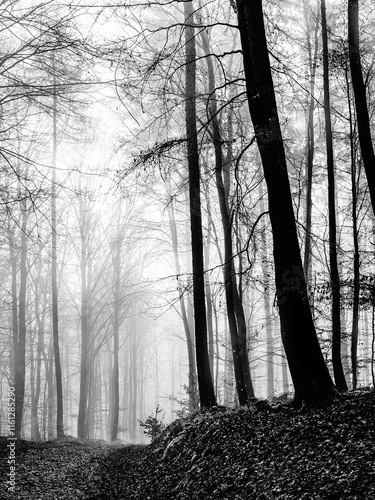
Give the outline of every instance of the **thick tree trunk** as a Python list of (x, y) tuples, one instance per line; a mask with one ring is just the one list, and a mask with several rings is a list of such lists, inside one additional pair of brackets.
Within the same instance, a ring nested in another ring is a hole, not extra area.
[(354, 93), (357, 117), (359, 139), (364, 168), (366, 173), (372, 207), (375, 215), (375, 157), (371, 134), (370, 122), (366, 96), (366, 88), (362, 72), (362, 68), (359, 44), (359, 11), (358, 0), (348, 0), (348, 25), (349, 53), (352, 84)]
[(323, 47), (323, 73), (324, 95), (325, 129), (327, 157), (328, 197), (329, 239), (329, 248), (330, 274), (332, 294), (332, 355), (333, 369), (336, 386), (341, 392), (347, 390), (347, 386), (342, 366), (341, 357), (341, 309), (340, 280), (338, 267), (337, 250), (336, 206), (335, 193), (335, 180), (332, 131), (330, 101), (329, 75), (328, 44), (325, 0), (321, 0), (322, 43)]
[[(348, 24), (349, 52), (351, 76), (354, 95), (357, 118), (359, 139), (363, 163), (367, 179), (373, 212), (375, 215), (375, 158), (371, 132), (369, 115), (366, 96), (366, 87), (363, 76), (359, 43), (359, 4), (358, 0), (348, 0)], [(354, 254), (354, 273), (353, 320), (351, 346), (352, 384), (355, 389), (357, 385), (357, 372), (358, 320), (359, 316), (358, 307), (359, 285), (359, 259), (358, 238), (357, 229), (355, 228), (356, 220), (356, 208), (354, 204), (356, 195), (352, 170), (353, 215), (353, 233), (355, 249)]]
[(194, 315), (198, 383), (201, 407), (208, 408), (216, 405), (216, 401), (210, 369), (207, 342), (207, 325), (205, 296), (203, 250), (202, 223), (200, 193), (200, 172), (196, 120), (196, 59), (194, 17), (192, 2), (184, 2), (185, 21), (186, 73), (186, 126), (189, 181), (190, 211), (193, 278)]
[(237, 4), (249, 107), (263, 166), (266, 183), (268, 188), (269, 214), (272, 226), (276, 284), (282, 337), (295, 390), (295, 404), (299, 405), (304, 401), (318, 399), (334, 392), (334, 386), (320, 348), (311, 314), (297, 235), (286, 161), (267, 49), (261, 0), (238, 0)]

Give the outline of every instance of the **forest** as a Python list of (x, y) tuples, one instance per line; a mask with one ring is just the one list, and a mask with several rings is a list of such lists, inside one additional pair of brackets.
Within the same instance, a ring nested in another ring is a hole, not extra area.
[(297, 410), (351, 390), (375, 386), (375, 161), (372, 136), (375, 123), (374, 79), (375, 7), (371, 0), (247, 0), (65, 1), (4, 0), (0, 6), (2, 41), (0, 79), (0, 207), (1, 227), (0, 434), (37, 442), (68, 436), (113, 442), (146, 443), (154, 428), (202, 411), (246, 408), (261, 400), (272, 402), (290, 399)]

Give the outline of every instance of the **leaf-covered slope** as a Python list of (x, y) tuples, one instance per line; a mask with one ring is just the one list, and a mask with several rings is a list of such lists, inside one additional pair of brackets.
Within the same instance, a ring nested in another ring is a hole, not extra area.
[(299, 412), (291, 408), (277, 407), (256, 412), (244, 410), (197, 418), (178, 436), (165, 447), (157, 444), (149, 448), (141, 466), (148, 473), (140, 485), (138, 498), (163, 499), (197, 499), (201, 498), (254, 499), (375, 499), (375, 394), (367, 392), (363, 394), (348, 394), (329, 406)]
[(198, 416), (188, 422), (182, 433), (174, 437), (165, 437), (149, 447), (75, 446), (30, 445), (29, 451), (19, 455), (19, 496), (5, 496), (1, 498), (51, 498), (122, 499), (126, 500), (137, 499), (163, 500), (174, 499), (296, 499), (359, 499), (375, 499), (375, 392), (347, 393), (328, 406), (299, 411), (286, 407), (264, 408), (260, 410), (241, 410)]

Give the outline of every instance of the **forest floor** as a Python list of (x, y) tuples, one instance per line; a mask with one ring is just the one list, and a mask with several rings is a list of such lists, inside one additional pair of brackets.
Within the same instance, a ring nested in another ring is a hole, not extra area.
[(285, 405), (271, 406), (262, 403), (251, 410), (232, 410), (195, 416), (185, 422), (185, 428), (176, 436), (166, 433), (158, 440), (148, 446), (107, 445), (102, 442), (71, 440), (40, 443), (21, 441), (16, 443), (15, 492), (7, 490), (6, 479), (9, 472), (7, 438), (0, 438), (0, 495), (2, 499), (28, 499), (32, 500), (57, 499), (125, 499), (163, 500), (174, 499), (222, 499), (235, 500), (256, 499), (311, 500), (346, 499), (375, 500), (375, 392), (362, 390), (348, 393), (330, 403), (317, 408), (297, 410)]

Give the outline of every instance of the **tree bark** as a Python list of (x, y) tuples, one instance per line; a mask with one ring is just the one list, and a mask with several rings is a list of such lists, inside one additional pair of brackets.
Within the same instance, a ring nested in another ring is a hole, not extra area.
[[(45, 314), (43, 310), (41, 313), (39, 306), (41, 301), (41, 295), (39, 287), (40, 278), (42, 271), (42, 256), (40, 252), (39, 258), (37, 273), (38, 273), (34, 282), (35, 284), (35, 295), (34, 299), (35, 307), (35, 314), (37, 325), (37, 332), (38, 336), (37, 341), (36, 376), (35, 389), (32, 401), (32, 408), (34, 424), (33, 433), (35, 441), (41, 441), (38, 418), (38, 408), (40, 396), (41, 384), (41, 371), (42, 355), (44, 347)], [(42, 249), (40, 245), (40, 251), (41, 253)]]
[[(27, 277), (28, 273), (27, 268), (28, 241), (27, 230), (28, 211), (26, 198), (21, 203), (21, 214), (22, 219), (21, 226), (21, 243), (20, 266), (20, 278), (18, 308), (18, 324), (13, 331), (14, 347), (15, 371), (15, 398), (16, 402), (15, 409), (15, 434), (18, 439), (21, 439), (23, 414), (24, 406), (25, 384), (26, 360), (26, 309)], [(13, 322), (16, 318), (17, 312), (13, 310)], [(13, 298), (13, 307), (18, 304)], [(16, 286), (16, 278), (12, 286)], [(18, 293), (13, 288), (13, 292)], [(14, 271), (17, 272), (15, 267)]]
[[(213, 319), (213, 306), (211, 284), (208, 276), (205, 280), (205, 290), (206, 302), (207, 318), (208, 340), (208, 349), (211, 374), (212, 379), (215, 380), (214, 371), (214, 359), (215, 355), (214, 350), (214, 342)], [(210, 264), (211, 244), (212, 236), (211, 232), (212, 228), (212, 221), (210, 201), (209, 187), (206, 191), (207, 209), (208, 214), (207, 229), (207, 235), (204, 246), (204, 260), (206, 269), (210, 269)]]
[(56, 209), (56, 170), (57, 148), (57, 102), (56, 87), (55, 64), (54, 52), (52, 64), (54, 72), (53, 77), (54, 92), (53, 97), (53, 129), (52, 152), (52, 185), (51, 189), (52, 215), (51, 219), (52, 239), (51, 259), (52, 261), (52, 319), (53, 343), (55, 366), (56, 388), (57, 406), (57, 418), (56, 423), (57, 437), (61, 439), (64, 435), (63, 404), (62, 373), (60, 356), (59, 337), (58, 314), (58, 297), (57, 274), (57, 232)]
[(55, 428), (54, 423), (55, 410), (54, 405), (54, 398), (53, 375), (54, 370), (53, 355), (53, 343), (51, 342), (48, 348), (47, 354), (44, 356), (46, 376), (47, 394), (47, 434), (48, 440), (52, 440), (54, 436), (54, 432)]
[(375, 215), (375, 158), (372, 140), (369, 115), (366, 96), (366, 86), (363, 77), (361, 58), (359, 44), (359, 4), (358, 0), (348, 0), (348, 29), (349, 51), (350, 66), (352, 83), (354, 94), (357, 118), (359, 139), (364, 168), (365, 169), (373, 212)]
[(329, 79), (328, 41), (327, 30), (326, 13), (325, 0), (321, 0), (322, 46), (323, 44), (323, 73), (325, 128), (327, 159), (328, 195), (329, 240), (330, 275), (332, 295), (332, 355), (333, 369), (336, 386), (338, 390), (343, 391), (347, 390), (347, 386), (342, 366), (341, 357), (341, 309), (340, 280), (338, 267), (337, 250), (336, 204), (335, 195), (335, 179), (332, 130)]
[[(261, 223), (261, 227), (260, 229), (261, 233), (262, 253), (261, 257), (264, 287), (263, 289), (265, 317), (266, 340), (267, 384), (267, 391), (268, 397), (273, 397), (275, 393), (274, 355), (274, 345), (272, 327), (272, 325), (270, 291), (270, 280), (268, 268), (268, 245), (266, 228), (264, 219), (262, 216)], [(263, 186), (263, 182), (259, 181), (260, 213), (265, 213)]]
[(81, 276), (81, 349), (80, 372), (80, 384), (79, 405), (77, 429), (78, 438), (86, 439), (88, 430), (87, 425), (87, 410), (88, 398), (89, 376), (89, 365), (88, 361), (89, 349), (89, 315), (88, 282), (88, 225), (86, 209), (84, 203), (83, 195), (80, 194), (80, 214), (81, 260), (80, 264)]
[(309, 281), (311, 269), (311, 239), (312, 217), (312, 194), (313, 172), (313, 165), (315, 144), (314, 121), (315, 97), (315, 84), (318, 49), (318, 36), (319, 18), (316, 22), (314, 37), (314, 51), (313, 53), (310, 35), (308, 9), (307, 0), (303, 0), (303, 5), (307, 40), (308, 58), (310, 75), (310, 89), (308, 101), (307, 135), (306, 154), (306, 198), (305, 227), (306, 233), (304, 251), (304, 271), (308, 282)]
[[(8, 220), (8, 233), (9, 255), (11, 274), (11, 286), (12, 308), (12, 333), (13, 355), (13, 368), (12, 372), (13, 383), (15, 387), (15, 395), (19, 393), (16, 390), (16, 384), (18, 380), (17, 372), (18, 360), (18, 343), (19, 339), (18, 328), (18, 306), (17, 283), (17, 257), (15, 249), (15, 237), (14, 230), (11, 226)], [(19, 406), (18, 399), (16, 399), (16, 409), (15, 407), (16, 414), (15, 416), (17, 421), (22, 419), (22, 411)]]
[(238, 16), (245, 72), (247, 93), (250, 112), (261, 157), (268, 190), (269, 214), (272, 226), (276, 284), (282, 337), (295, 390), (295, 405), (298, 406), (305, 401), (320, 399), (334, 392), (334, 386), (320, 348), (311, 313), (297, 235), (286, 161), (273, 84), (266, 40), (261, 0), (237, 0)]
[(232, 349), (236, 387), (240, 405), (245, 405), (249, 402), (249, 398), (254, 396), (250, 377), (249, 389), (250, 393), (248, 395), (248, 388), (246, 382), (245, 373), (250, 374), (247, 354), (246, 331), (246, 324), (244, 320), (242, 323), (242, 337), (240, 340), (239, 323), (242, 319), (240, 316), (240, 298), (237, 289), (233, 250), (232, 233), (232, 225), (225, 185), (223, 179), (223, 167), (222, 140), (217, 112), (214, 70), (210, 54), (208, 38), (206, 32), (201, 32), (201, 37), (206, 59), (208, 75), (208, 87), (209, 103), (208, 108), (211, 125), (211, 133), (215, 154), (215, 176), (222, 224), (224, 236), (224, 258), (223, 269), (228, 320)]
[(112, 261), (114, 276), (114, 281), (113, 298), (114, 302), (113, 319), (113, 364), (111, 376), (111, 380), (112, 404), (110, 410), (110, 440), (114, 442), (117, 438), (119, 421), (119, 341), (120, 319), (120, 307), (121, 295), (120, 291), (121, 269), (121, 255), (124, 237), (120, 223), (122, 216), (122, 206), (120, 198), (118, 213), (118, 227), (113, 244), (112, 257)]
[(186, 118), (187, 153), (188, 160), (189, 182), (190, 212), (193, 277), (194, 316), (198, 383), (201, 408), (206, 409), (216, 405), (216, 401), (210, 369), (207, 342), (207, 324), (205, 299), (203, 248), (202, 223), (200, 193), (200, 172), (196, 120), (196, 55), (194, 25), (194, 14), (192, 2), (184, 2), (185, 25), (186, 87), (186, 102), (185, 106)]
[[(352, 202), (352, 228), (354, 249), (353, 260), (353, 296), (352, 319), (351, 348), (350, 352), (352, 373), (352, 388), (356, 390), (357, 384), (357, 376), (358, 368), (357, 355), (359, 328), (359, 309), (360, 287), (360, 261), (357, 206), (358, 202), (357, 187), (357, 166), (355, 142), (355, 134), (351, 101), (351, 95), (349, 87), (348, 72), (346, 71), (347, 94), (349, 114), (349, 124), (350, 130), (349, 134), (351, 157), (351, 180)], [(365, 318), (367, 317), (365, 312)]]
[(174, 213), (173, 202), (171, 201), (168, 205), (168, 212), (170, 229), (175, 266), (177, 278), (177, 287), (179, 295), (179, 302), (187, 346), (188, 360), (188, 385), (189, 409), (192, 413), (196, 408), (196, 393), (197, 389), (196, 384), (196, 378), (197, 378), (195, 361), (193, 335), (190, 329), (189, 324), (188, 317), (185, 305), (184, 292), (184, 288), (181, 279), (181, 273), (180, 262), (178, 252), (178, 240), (176, 224)]

